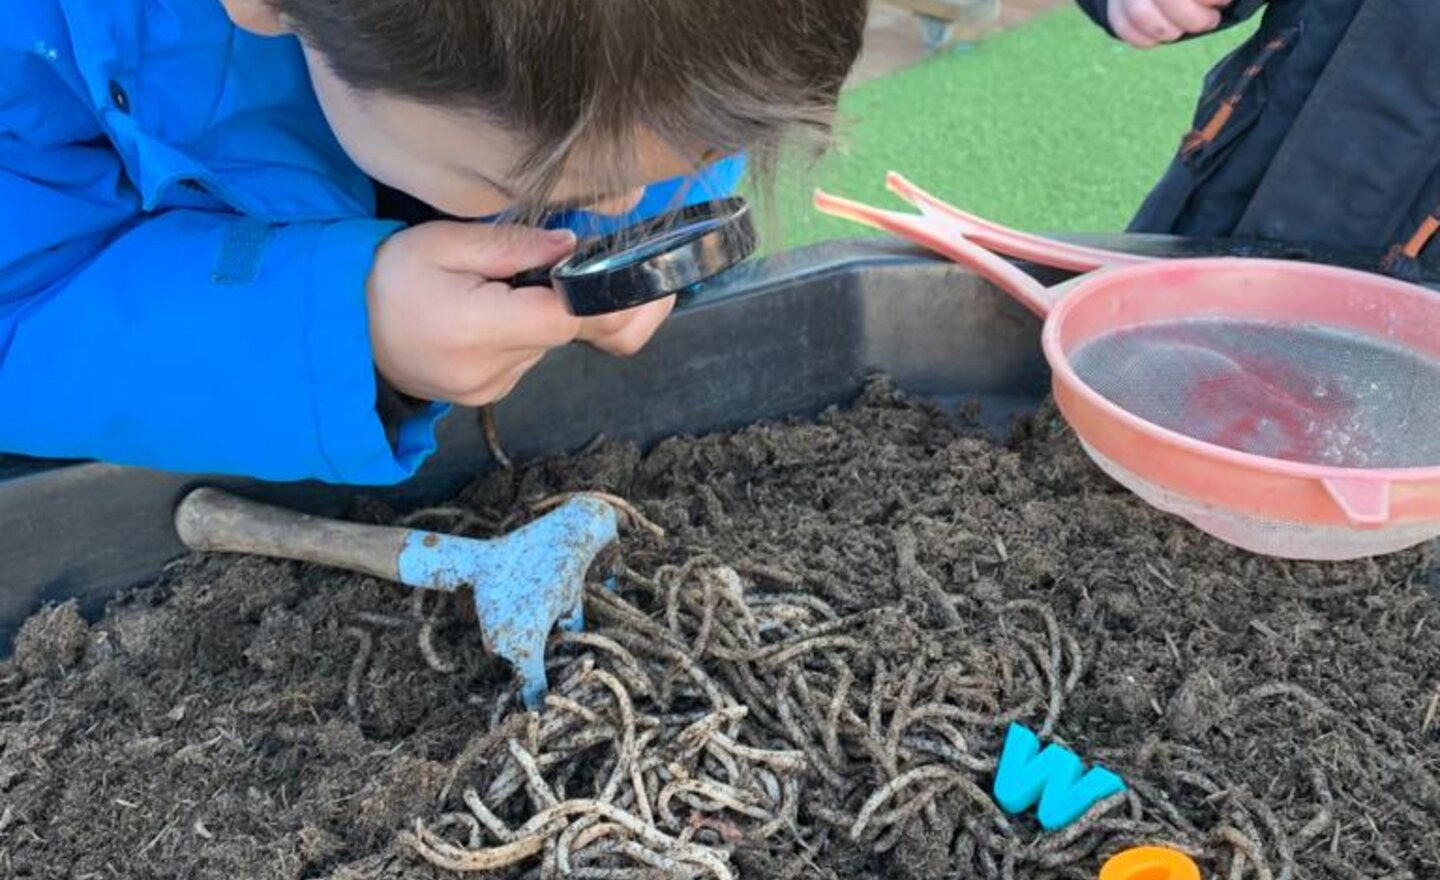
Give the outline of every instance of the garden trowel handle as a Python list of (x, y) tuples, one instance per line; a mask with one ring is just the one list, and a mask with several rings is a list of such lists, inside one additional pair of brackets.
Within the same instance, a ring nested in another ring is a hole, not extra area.
[(393, 581), (398, 579), (398, 559), (410, 530), (354, 524), (299, 513), (243, 499), (214, 488), (198, 488), (187, 495), (176, 508), (175, 526), (183, 543), (192, 550), (254, 554), (333, 566)]

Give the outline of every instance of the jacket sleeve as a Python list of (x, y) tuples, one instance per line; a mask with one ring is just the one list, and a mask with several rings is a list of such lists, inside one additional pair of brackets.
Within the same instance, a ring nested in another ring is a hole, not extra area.
[[(1232, 0), (1231, 4), (1222, 11), (1222, 20), (1218, 30), (1222, 30), (1241, 23), (1250, 18), (1270, 0)], [(1097, 24), (1113, 37), (1115, 35), (1108, 18), (1108, 0), (1075, 0), (1081, 9)]]
[(269, 225), (231, 214), (190, 210), (143, 214), (110, 149), (86, 143), (36, 148), (0, 131), (0, 362), (0, 450), (45, 457), (95, 459), (176, 471), (238, 474), (273, 480), (312, 478), (353, 484), (388, 484), (407, 478), (434, 447), (434, 426), (445, 407), (432, 407), (402, 424), (392, 446), (376, 410), (377, 386), (369, 338), (364, 287), (376, 247), (395, 227), (375, 220)]

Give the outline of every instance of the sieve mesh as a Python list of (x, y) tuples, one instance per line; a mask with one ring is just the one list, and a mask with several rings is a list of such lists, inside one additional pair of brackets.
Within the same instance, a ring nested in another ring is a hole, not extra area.
[(1440, 465), (1440, 361), (1374, 337), (1317, 325), (1285, 325), (1249, 319), (1207, 318), (1153, 323), (1109, 332), (1083, 344), (1069, 358), (1080, 379), (1108, 400), (1144, 420), (1195, 439), (1239, 451), (1293, 462), (1351, 468), (1398, 468)]
[(1186, 520), (1199, 529), (1226, 543), (1254, 553), (1282, 558), (1318, 561), (1342, 561), (1389, 554), (1417, 546), (1440, 537), (1440, 521), (1394, 524), (1378, 530), (1359, 530), (1343, 526), (1324, 526), (1251, 516), (1196, 500), (1168, 490), (1133, 473), (1082, 442), (1082, 446), (1094, 462), (1113, 479), (1150, 505)]

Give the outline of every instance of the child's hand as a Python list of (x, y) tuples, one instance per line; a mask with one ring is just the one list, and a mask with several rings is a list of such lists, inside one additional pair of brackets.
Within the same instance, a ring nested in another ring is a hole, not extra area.
[(676, 297), (670, 297), (621, 312), (582, 319), (582, 325), (577, 339), (613, 355), (628, 356), (635, 354), (645, 345), (672, 311)]
[(1220, 10), (1229, 5), (1232, 0), (1108, 0), (1108, 20), (1114, 33), (1131, 46), (1144, 49), (1175, 41), (1188, 34), (1201, 34), (1214, 30), (1221, 22)]
[(367, 285), (371, 340), (377, 369), (395, 389), (415, 397), (478, 406), (504, 398), (549, 349), (574, 341), (584, 325), (567, 311), (562, 296), (554, 289), (539, 287), (516, 289), (499, 280), (560, 261), (574, 250), (575, 240), (570, 232), (433, 221), (395, 234), (380, 247)]

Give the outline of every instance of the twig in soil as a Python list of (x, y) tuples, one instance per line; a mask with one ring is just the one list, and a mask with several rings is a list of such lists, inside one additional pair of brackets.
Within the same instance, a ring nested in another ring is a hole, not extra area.
[(395, 629), (402, 629), (410, 626), (411, 622), (398, 617), (370, 612), (361, 611), (353, 614), (354, 619), (358, 622), (382, 628)]
[(693, 751), (697, 751), (711, 740), (722, 727), (741, 721), (750, 714), (750, 708), (740, 705), (732, 705), (706, 714), (680, 731), (676, 738), (678, 744)]
[(598, 854), (613, 852), (623, 855), (654, 870), (627, 876), (614, 873), (625, 869), (595, 869), (588, 875), (582, 867), (571, 876), (582, 877), (605, 878), (609, 880), (641, 880), (646, 877), (660, 877), (685, 879), (697, 876), (697, 871), (678, 860), (649, 849), (631, 840), (606, 841), (591, 847)]
[(893, 531), (892, 538), (897, 560), (897, 580), (902, 591), (916, 596), (924, 601), (929, 608), (933, 618), (946, 628), (957, 629), (963, 626), (963, 620), (955, 608), (949, 595), (945, 593), (939, 581), (923, 568), (917, 560), (918, 542), (913, 530), (908, 526), (902, 526)]
[(788, 658), (787, 651), (817, 638), (848, 629), (857, 628), (877, 619), (883, 615), (884, 611), (869, 611), (829, 621), (823, 624), (806, 628), (802, 633), (791, 639), (775, 643), (753, 653), (747, 659), (753, 661), (784, 662), (773, 660), (778, 655), (784, 655)]
[(993, 774), (997, 766), (995, 761), (977, 758), (946, 743), (941, 743), (912, 736), (908, 736), (901, 739), (900, 743), (902, 756), (907, 750), (913, 753), (927, 755), (938, 758), (948, 764), (964, 768), (973, 772), (986, 775)]
[(611, 833), (618, 827), (612, 823), (603, 823), (597, 816), (587, 816), (574, 821), (555, 838), (554, 857), (554, 870), (552, 876), (573, 876), (574, 869), (571, 859), (572, 849), (576, 848), (576, 842), (583, 834), (584, 838), (581, 845), (592, 843)]
[(457, 825), (462, 826), (468, 830), (468, 847), (473, 850), (482, 847), (481, 828), (480, 823), (475, 816), (469, 813), (454, 812), (445, 814), (438, 818), (434, 825), (434, 829), (441, 829)]
[(594, 491), (564, 493), (546, 498), (532, 504), (530, 509), (538, 514), (560, 506), (575, 497), (591, 497), (609, 504), (622, 514), (633, 525), (643, 529), (658, 538), (664, 538), (666, 534), (665, 530), (642, 514), (636, 506), (627, 500), (611, 493)]
[[(622, 779), (631, 777), (630, 770), (638, 761), (636, 742), (636, 727), (632, 699), (622, 683), (616, 678), (603, 670), (595, 669), (592, 674), (614, 694), (621, 721), (621, 739), (619, 752), (615, 760), (615, 768), (609, 780), (602, 791), (601, 800), (608, 801), (613, 799)], [(643, 792), (637, 792), (637, 796), (643, 796)]]
[(625, 680), (628, 687), (639, 695), (650, 696), (656, 694), (656, 687), (634, 655), (622, 645), (613, 639), (597, 633), (582, 632), (578, 633), (561, 633), (557, 640), (557, 644), (582, 646), (610, 653), (620, 662), (615, 672)]
[(1117, 807), (1125, 802), (1127, 796), (1121, 792), (1097, 803), (1078, 819), (1060, 831), (1046, 836), (1033, 850), (1038, 854), (1046, 854), (1065, 849), (1092, 831), (1101, 820)]
[(708, 648), (715, 624), (715, 613), (718, 602), (714, 580), (710, 578), (701, 576), (703, 602), (702, 619), (693, 643), (689, 651), (690, 655), (698, 660), (703, 659)]
[(1200, 832), (1189, 819), (1185, 817), (1163, 792), (1155, 788), (1145, 781), (1138, 779), (1130, 779), (1129, 783), (1132, 789), (1147, 803), (1157, 808), (1173, 826), (1191, 837), (1200, 837)]
[(1344, 859), (1331, 853), (1323, 853), (1318, 855), (1318, 859), (1331, 873), (1347, 880), (1373, 880), (1372, 875), (1356, 867)]
[(804, 655), (823, 650), (838, 650), (861, 651), (865, 649), (866, 644), (853, 637), (836, 635), (832, 636), (821, 636), (804, 640), (781, 651), (766, 657), (761, 662), (762, 666), (773, 667), (782, 666)]
[(833, 695), (826, 717), (826, 723), (823, 733), (823, 740), (827, 756), (838, 769), (845, 762), (839, 748), (838, 726), (841, 708), (848, 703), (851, 688), (854, 682), (854, 676), (850, 667), (842, 661), (832, 661), (840, 666), (840, 678)]
[(1085, 671), (1083, 652), (1077, 639), (1067, 632), (1064, 636), (1064, 642), (1070, 658), (1070, 669), (1064, 685), (1064, 692), (1067, 696), (1075, 692)]
[(449, 675), (457, 671), (457, 666), (442, 659), (433, 645), (433, 630), (437, 618), (445, 606), (443, 601), (437, 601), (435, 609), (428, 614), (423, 610), (428, 591), (417, 590), (413, 593), (411, 605), (411, 614), (420, 624), (417, 640), (419, 649), (428, 666), (434, 671), (443, 675)]
[(502, 470), (513, 470), (514, 464), (504, 449), (499, 438), (494, 404), (481, 407), (480, 414), (484, 438), (491, 455)]
[(789, 606), (815, 612), (823, 618), (829, 620), (839, 619), (840, 615), (827, 603), (818, 597), (803, 593), (771, 593), (750, 595), (745, 598), (752, 607), (763, 608), (778, 605)]
[(799, 750), (775, 750), (759, 749), (739, 744), (722, 733), (714, 732), (709, 735), (708, 742), (736, 757), (761, 765), (769, 766), (780, 772), (787, 773), (800, 773), (807, 767), (807, 761), (805, 753)]
[(988, 715), (948, 704), (930, 703), (918, 707), (909, 714), (913, 723), (934, 718), (946, 719), (977, 727), (988, 728), (1001, 728), (1026, 715), (1036, 708), (1036, 700), (1030, 699), (1016, 708), (997, 715)]
[(1294, 873), (1294, 853), (1290, 839), (1283, 825), (1270, 807), (1243, 788), (1237, 791), (1237, 800), (1242, 806), (1259, 816), (1261, 822), (1269, 835), (1280, 861), (1279, 869), (1275, 880), (1292, 880)]
[(604, 432), (598, 432), (582, 447), (571, 456), (575, 458), (583, 458), (592, 454), (597, 451), (610, 440)]
[(923, 765), (906, 772), (897, 777), (873, 793), (861, 808), (849, 833), (852, 840), (860, 841), (877, 810), (907, 788), (918, 783), (932, 780), (949, 783), (951, 787), (959, 787), (969, 782), (973, 787), (973, 782), (956, 770), (945, 765)]
[[(496, 838), (505, 843), (509, 843), (515, 841), (515, 834), (504, 822), (497, 817), (485, 806), (478, 793), (473, 789), (466, 789), (463, 795), (464, 802), (478, 821), (486, 827)], [(478, 848), (480, 844), (472, 844), (471, 849)]]
[(545, 704), (547, 708), (568, 712), (579, 717), (587, 723), (598, 726), (602, 723), (597, 713), (570, 698), (551, 693), (545, 697)]
[(155, 836), (136, 853), (137, 857), (143, 856), (163, 839), (171, 833), (174, 828), (175, 821), (173, 817), (166, 821), (165, 825), (161, 829)]
[(871, 828), (885, 831), (876, 840), (871, 852), (883, 854), (895, 848), (902, 840), (906, 825), (922, 811), (930, 811), (934, 806), (936, 799), (953, 788), (954, 782), (940, 782), (927, 787), (903, 806), (875, 816), (870, 821)]
[[(1039, 602), (1031, 600), (1017, 600), (1007, 604), (1004, 610), (1028, 611), (1039, 616), (1044, 624), (1049, 642), (1049, 650), (1041, 656), (1045, 663), (1042, 668), (1049, 685), (1049, 706), (1039, 734), (1042, 738), (1048, 738), (1053, 734), (1063, 709), (1066, 690), (1066, 683), (1061, 674), (1062, 659), (1065, 646), (1059, 625), (1051, 608)], [(1075, 657), (1079, 657), (1077, 644)]]
[(1440, 685), (1437, 685), (1436, 691), (1430, 702), (1421, 724), (1420, 731), (1421, 738), (1428, 736), (1432, 729), (1434, 729), (1438, 718), (1440, 718)]
[(415, 528), (427, 521), (442, 521), (446, 524), (439, 529), (447, 533), (460, 534), (476, 526), (487, 527), (493, 523), (488, 523), (473, 511), (458, 506), (438, 506), (414, 510), (398, 519), (396, 525), (402, 528)]
[(915, 693), (926, 664), (926, 658), (922, 655), (915, 658), (907, 675), (903, 682), (893, 710), (890, 726), (885, 739), (886, 770), (892, 777), (898, 773), (899, 761), (897, 754), (901, 737), (910, 722), (910, 713), (914, 703)]
[(458, 778), (476, 762), (499, 744), (517, 735), (525, 721), (525, 716), (516, 714), (509, 716), (499, 723), (490, 725), (488, 730), (470, 742), (454, 761), (448, 774), (446, 783), (442, 788), (440, 795), (442, 801), (448, 798), (450, 792)]
[[(721, 809), (762, 822), (768, 822), (774, 818), (772, 813), (752, 802), (752, 798), (737, 789), (709, 779), (680, 779), (671, 782), (661, 791), (657, 800), (656, 809), (667, 825), (677, 826), (682, 824), (670, 809), (669, 803), (677, 797), (705, 812), (717, 812)], [(697, 802), (696, 798), (688, 795), (698, 796), (703, 801)]]
[[(1243, 832), (1232, 826), (1226, 825), (1218, 828), (1215, 833), (1216, 837), (1234, 848), (1237, 860), (1232, 862), (1231, 877), (1237, 877), (1237, 865), (1243, 866), (1243, 861), (1247, 861), (1254, 867), (1259, 880), (1274, 880), (1260, 846)], [(1239, 869), (1243, 875), (1243, 867)]]
[(527, 790), (539, 809), (554, 807), (559, 801), (541, 774), (534, 758), (517, 740), (511, 739), (507, 743), (510, 754), (524, 774)]
[(733, 874), (719, 854), (705, 847), (688, 844), (643, 822), (637, 817), (612, 805), (592, 800), (572, 800), (557, 805), (537, 815), (527, 823), (526, 828), (547, 824), (557, 818), (567, 818), (572, 815), (594, 815), (620, 827), (650, 848), (703, 868), (714, 877), (731, 880)]
[(799, 587), (803, 582), (803, 577), (770, 565), (743, 560), (732, 563), (732, 567), (738, 572), (770, 580), (788, 587)]
[(1333, 796), (1324, 774), (1317, 767), (1310, 770), (1311, 785), (1320, 801), (1320, 807), (1315, 816), (1296, 834), (1294, 845), (1295, 849), (1303, 849), (1323, 834), (1335, 820), (1332, 810)]
[(527, 860), (543, 850), (546, 841), (563, 823), (556, 821), (511, 842), (483, 850), (465, 850), (454, 846), (431, 832), (417, 818), (413, 832), (401, 832), (398, 842), (408, 847), (427, 862), (442, 869), (462, 873), (492, 871)]
[(355, 627), (346, 627), (344, 634), (359, 641), (359, 647), (351, 665), (347, 681), (346, 702), (355, 724), (360, 725), (362, 721), (362, 714), (359, 701), (359, 694), (363, 676), (373, 649), (373, 638), (368, 631)]

